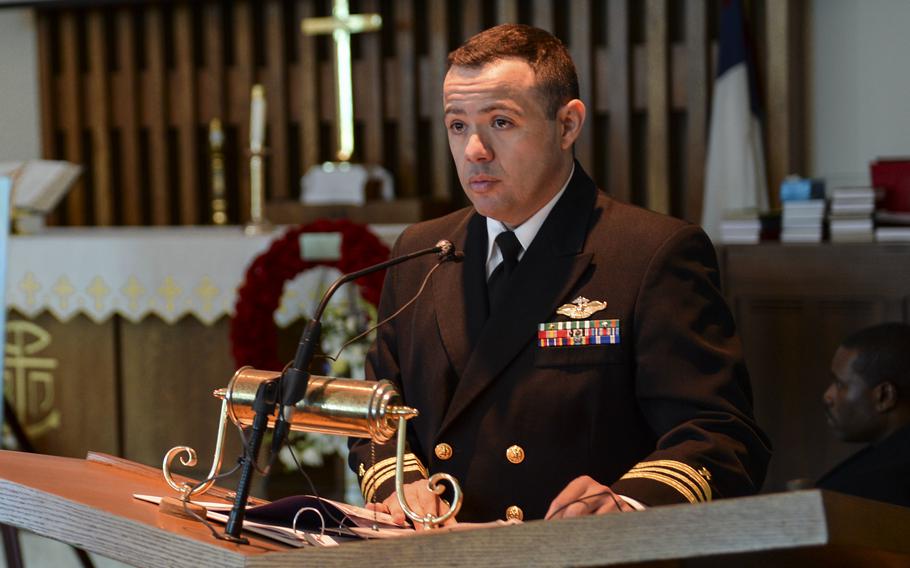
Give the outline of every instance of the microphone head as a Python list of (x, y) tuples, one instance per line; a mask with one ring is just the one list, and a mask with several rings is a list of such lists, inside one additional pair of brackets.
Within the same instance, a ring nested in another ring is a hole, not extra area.
[(438, 250), (438, 257), (441, 262), (449, 261), (456, 262), (461, 262), (464, 258), (464, 252), (456, 251), (454, 245), (449, 240), (441, 240), (436, 243), (436, 247)]
[(438, 249), (438, 255), (440, 259), (446, 258), (453, 253), (454, 249), (454, 245), (450, 241), (446, 240), (441, 240), (436, 243), (435, 248)]

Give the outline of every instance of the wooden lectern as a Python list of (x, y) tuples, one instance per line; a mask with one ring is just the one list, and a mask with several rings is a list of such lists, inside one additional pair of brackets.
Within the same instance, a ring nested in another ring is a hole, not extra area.
[(554, 521), (535, 521), (520, 525), (447, 533), (422, 534), (398, 539), (349, 543), (333, 548), (294, 549), (250, 535), (251, 546), (240, 546), (216, 539), (199, 523), (159, 513), (155, 506), (132, 499), (132, 493), (166, 494), (170, 491), (156, 469), (91, 454), (87, 460), (0, 451), (0, 521), (133, 565), (154, 567), (287, 566), (670, 566), (910, 566), (910, 509), (814, 490), (718, 501), (706, 504), (659, 507), (640, 512)]

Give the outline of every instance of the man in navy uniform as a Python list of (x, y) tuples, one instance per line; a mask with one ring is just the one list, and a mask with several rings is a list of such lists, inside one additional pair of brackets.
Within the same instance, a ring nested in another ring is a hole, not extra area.
[[(415, 302), (380, 330), (367, 362), (368, 378), (388, 378), (400, 386), (405, 402), (421, 413), (409, 423), (405, 494), (413, 510), (438, 514), (447, 504), (426, 489), (426, 475), (445, 471), (460, 481), (465, 497), (459, 520), (530, 519), (581, 515), (752, 494), (761, 487), (770, 453), (768, 441), (753, 420), (750, 387), (734, 322), (721, 294), (714, 250), (700, 227), (613, 200), (598, 189), (572, 154), (586, 117), (574, 66), (564, 44), (547, 32), (523, 25), (501, 25), (476, 35), (450, 54), (444, 89), (445, 126), (462, 187), (474, 206), (409, 228), (399, 238), (392, 255), (404, 254), (449, 238), (465, 255), (465, 262), (441, 264)], [(351, 440), (350, 465), (358, 473), (367, 506), (404, 518), (394, 493), (395, 444), (372, 447), (368, 441)], [(426, 257), (388, 270), (378, 317), (387, 317), (413, 297), (436, 260)]]
[(835, 353), (831, 364), (832, 382), (824, 394), (823, 399), (830, 424), (839, 438), (845, 441), (868, 443), (866, 447), (837, 466), (818, 480), (816, 487), (910, 507), (910, 326), (899, 323), (886, 323), (861, 330), (844, 340)]

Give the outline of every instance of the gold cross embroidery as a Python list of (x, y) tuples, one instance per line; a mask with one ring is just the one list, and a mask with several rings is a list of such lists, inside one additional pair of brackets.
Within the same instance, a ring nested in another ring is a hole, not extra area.
[(139, 305), (139, 298), (144, 295), (146, 291), (135, 276), (130, 276), (126, 285), (121, 290), (122, 293), (127, 296), (129, 309), (132, 312), (138, 311)]
[(215, 298), (220, 294), (220, 289), (216, 287), (209, 276), (204, 276), (197, 287), (195, 288), (195, 292), (202, 301), (203, 303), (202, 311), (207, 313), (212, 311)]
[(59, 299), (60, 308), (65, 311), (69, 306), (69, 299), (76, 291), (75, 289), (66, 276), (61, 276), (54, 285), (52, 289)]
[(41, 286), (36, 279), (34, 274), (31, 272), (27, 272), (25, 276), (18, 286), (26, 295), (26, 303), (30, 308), (35, 305), (37, 292), (41, 289)]
[(165, 310), (167, 313), (171, 313), (175, 311), (175, 299), (182, 293), (182, 289), (176, 285), (174, 279), (169, 275), (165, 280), (161, 287), (160, 286), (156, 292), (165, 299)]
[(90, 285), (86, 290), (94, 301), (94, 307), (96, 311), (101, 311), (103, 307), (103, 299), (110, 293), (110, 289), (100, 276), (96, 276), (92, 281)]

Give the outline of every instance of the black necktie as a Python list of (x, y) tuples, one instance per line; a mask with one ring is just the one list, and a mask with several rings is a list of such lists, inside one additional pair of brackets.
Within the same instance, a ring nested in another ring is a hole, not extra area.
[(503, 256), (503, 260), (494, 270), (487, 282), (489, 313), (493, 313), (503, 302), (508, 282), (518, 262), (518, 257), (522, 250), (520, 242), (512, 231), (504, 231), (497, 236), (495, 241)]

